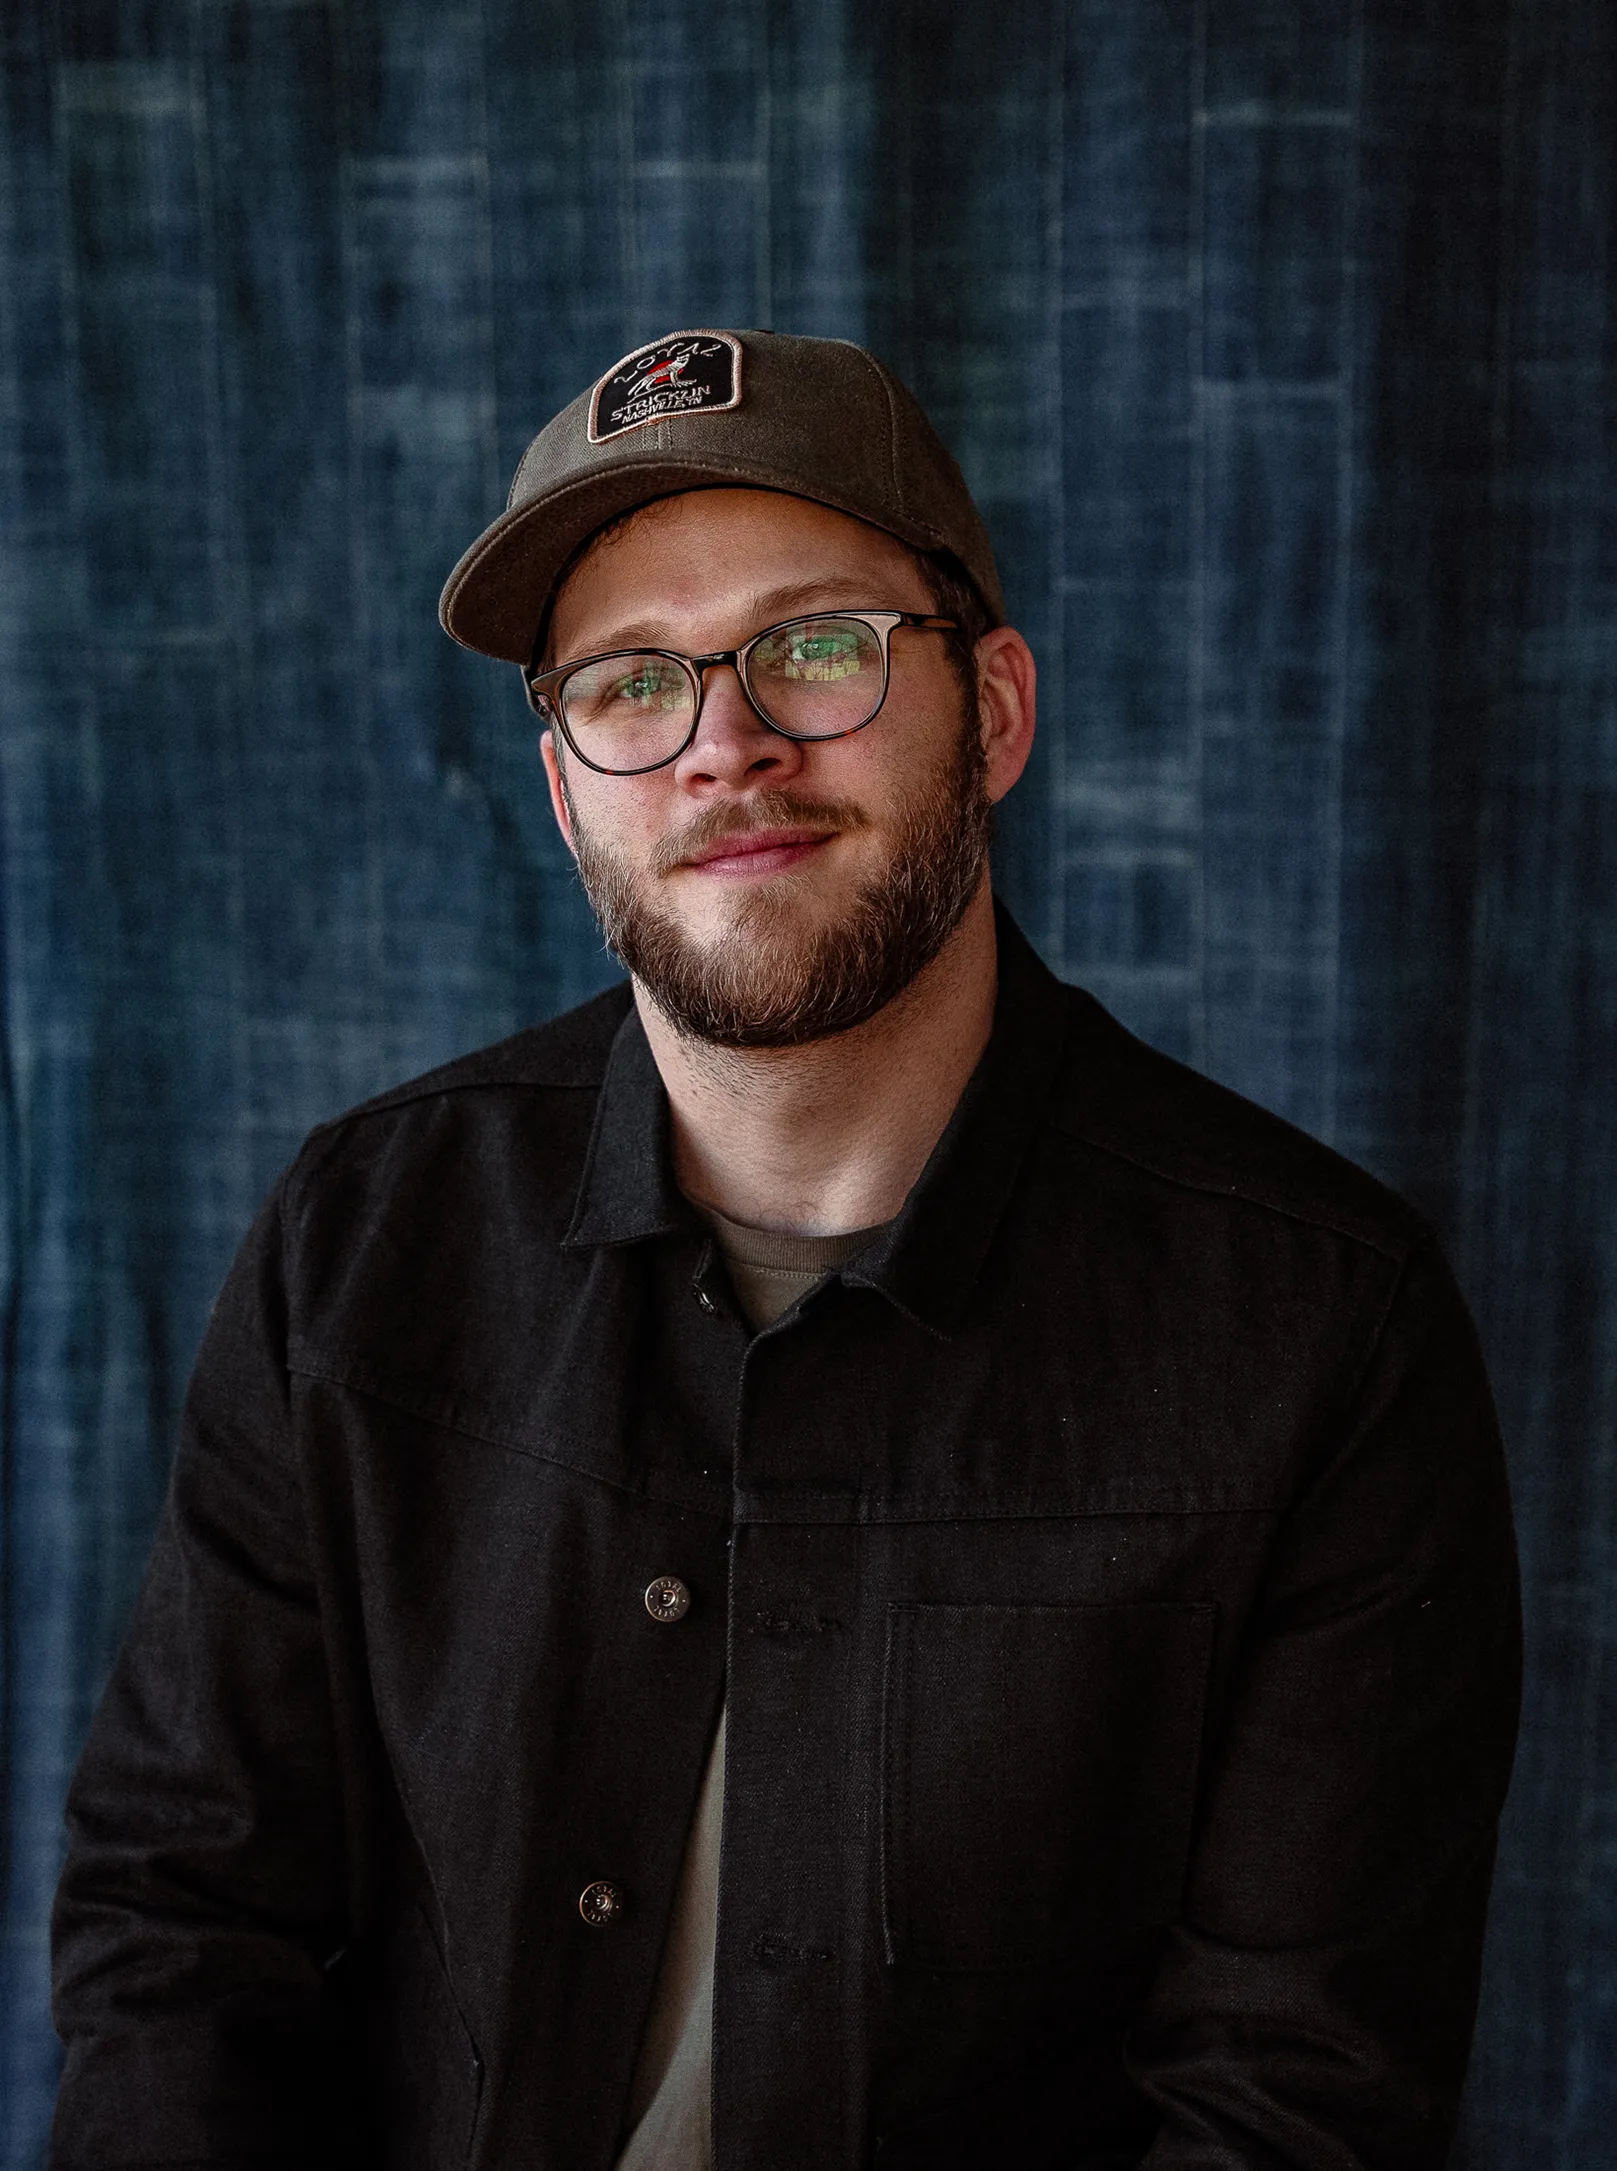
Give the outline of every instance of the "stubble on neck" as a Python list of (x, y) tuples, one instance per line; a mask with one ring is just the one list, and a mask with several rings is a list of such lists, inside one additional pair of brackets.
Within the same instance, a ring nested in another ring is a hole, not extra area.
[(700, 1042), (678, 1030), (638, 985), (635, 1000), (670, 1100), (676, 1178), (689, 1196), (751, 1226), (818, 1235), (874, 1225), (896, 1214), (943, 1131), (990, 1037), (997, 988), (992, 899), (985, 867), (980, 886), (942, 949), (900, 994), (858, 1028), (782, 1049), (731, 1049)]

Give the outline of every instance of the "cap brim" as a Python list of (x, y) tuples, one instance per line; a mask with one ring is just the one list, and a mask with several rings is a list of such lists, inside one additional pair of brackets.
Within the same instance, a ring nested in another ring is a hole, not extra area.
[(690, 489), (732, 487), (773, 489), (813, 499), (892, 533), (915, 548), (932, 551), (949, 546), (932, 528), (872, 522), (868, 510), (825, 492), (804, 490), (802, 476), (771, 472), (755, 463), (662, 454), (641, 462), (626, 463), (570, 481), (506, 512), (481, 534), (452, 569), (441, 595), (438, 615), (445, 630), (462, 645), (495, 658), (528, 665), (559, 575), (580, 545), (601, 526), (621, 514), (656, 499)]

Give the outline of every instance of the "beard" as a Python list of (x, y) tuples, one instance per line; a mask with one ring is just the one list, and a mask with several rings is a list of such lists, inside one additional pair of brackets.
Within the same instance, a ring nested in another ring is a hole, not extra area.
[(729, 1049), (793, 1048), (858, 1027), (887, 1005), (939, 954), (979, 887), (991, 837), (993, 810), (985, 786), (986, 765), (977, 718), (969, 713), (948, 763), (900, 808), (888, 861), (855, 892), (839, 918), (806, 927), (804, 888), (788, 874), (742, 902), (730, 925), (716, 938), (698, 943), (655, 898), (655, 883), (692, 853), (759, 826), (805, 822), (845, 833), (872, 826), (862, 808), (781, 790), (765, 790), (701, 815), (658, 848), (649, 875), (637, 872), (581, 826), (563, 775), (582, 885), (612, 949), (676, 1030), (695, 1040)]

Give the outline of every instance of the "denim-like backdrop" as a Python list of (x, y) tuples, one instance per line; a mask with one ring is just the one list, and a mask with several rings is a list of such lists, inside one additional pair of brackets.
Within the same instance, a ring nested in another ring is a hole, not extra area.
[(551, 827), (516, 674), (454, 651), (433, 621), (442, 573), (492, 511), (531, 430), (627, 347), (673, 325), (762, 324), (866, 339), (911, 380), (964, 461), (1043, 672), (1042, 749), (1001, 830), (1000, 881), (1045, 955), (1145, 1034), (1325, 1136), (1419, 1199), (1445, 1230), (1490, 1350), (1516, 1478), (1529, 1600), (1530, 1690), (1460, 2161), (1470, 2171), (1588, 2171), (1617, 2162), (1617, 1124), (1617, 12), (1608, 0), (152, 0), (7, 0), (0, 207), (0, 682), (3, 686), (4, 1740), (9, 1828), (0, 2036), (0, 2152), (9, 2171), (38, 2163), (52, 2080), (44, 1936), (65, 1782), (143, 1563), (185, 1374), (209, 1297), (258, 1197), (308, 1125), (375, 1088), (578, 1000), (610, 975)]

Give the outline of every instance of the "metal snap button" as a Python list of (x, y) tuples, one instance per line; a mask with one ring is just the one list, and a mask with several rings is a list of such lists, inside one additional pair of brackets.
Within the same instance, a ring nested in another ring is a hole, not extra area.
[(689, 1589), (679, 1578), (672, 1576), (661, 1576), (648, 1585), (644, 1593), (645, 1608), (652, 1619), (661, 1623), (675, 1623), (682, 1619), (690, 1608), (691, 1599)]
[(592, 1927), (605, 1927), (615, 1922), (623, 1911), (623, 1897), (618, 1887), (607, 1881), (596, 1881), (586, 1887), (579, 1899), (579, 1911), (584, 1921)]

